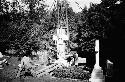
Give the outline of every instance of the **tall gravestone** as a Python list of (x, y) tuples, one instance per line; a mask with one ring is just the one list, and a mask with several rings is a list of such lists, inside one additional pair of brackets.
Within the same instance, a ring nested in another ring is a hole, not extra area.
[(92, 70), (90, 81), (93, 82), (105, 82), (104, 75), (103, 76), (103, 71), (99, 64), (99, 40), (96, 40), (95, 43), (95, 50), (97, 53), (96, 54), (96, 58), (95, 56), (96, 60), (93, 71)]
[(39, 57), (39, 60), (36, 62), (42, 65), (47, 65), (48, 63), (48, 52), (45, 50), (41, 51), (38, 51), (37, 53)]
[(68, 27), (64, 27), (59, 25), (58, 26), (56, 30), (56, 34), (54, 36), (53, 34), (53, 39), (55, 42), (57, 49), (57, 57), (58, 57), (60, 61), (63, 61), (61, 60), (65, 61), (65, 62), (61, 62), (67, 64), (66, 63), (65, 56), (66, 54), (66, 45), (65, 41), (70, 39), (69, 38), (69, 37), (66, 31), (66, 28)]

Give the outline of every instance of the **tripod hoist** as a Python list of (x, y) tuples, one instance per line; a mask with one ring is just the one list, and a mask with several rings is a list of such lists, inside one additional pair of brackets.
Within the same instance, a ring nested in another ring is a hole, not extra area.
[(57, 0), (57, 8), (58, 12), (57, 10), (58, 14), (58, 21), (55, 35), (53, 35), (53, 40), (55, 40), (55, 44), (57, 47), (57, 57), (60, 58), (64, 58), (65, 56), (68, 52), (67, 50), (66, 52), (66, 41), (70, 40), (69, 39), (69, 32), (68, 23), (67, 8), (68, 4), (66, 0), (60, 1), (61, 0)]

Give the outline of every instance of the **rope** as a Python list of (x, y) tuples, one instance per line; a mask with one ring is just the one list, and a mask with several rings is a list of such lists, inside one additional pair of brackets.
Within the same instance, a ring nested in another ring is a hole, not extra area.
[(83, 10), (83, 8), (79, 6), (80, 5), (76, 2), (75, 2), (79, 8)]

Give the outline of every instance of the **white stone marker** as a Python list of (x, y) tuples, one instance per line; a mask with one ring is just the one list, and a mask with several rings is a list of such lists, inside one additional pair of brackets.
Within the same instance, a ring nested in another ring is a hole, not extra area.
[(97, 52), (96, 55), (96, 62), (94, 68), (100, 69), (98, 68), (100, 68), (99, 63), (99, 40), (96, 40), (95, 43), (95, 51)]
[(97, 52), (96, 55), (96, 61), (94, 67), (94, 68), (91, 74), (91, 78), (88, 80), (91, 82), (105, 82), (105, 78), (104, 77), (102, 68), (99, 66), (99, 40), (96, 40), (95, 43), (95, 51)]
[(65, 49), (66, 49), (65, 42), (63, 41), (68, 40), (68, 37), (65, 33), (65, 29), (61, 28), (57, 28), (56, 32), (57, 30), (57, 34), (55, 35), (53, 35), (53, 40), (57, 41), (56, 42), (58, 55), (56, 56), (63, 56), (61, 57), (65, 56), (65, 52), (66, 54)]

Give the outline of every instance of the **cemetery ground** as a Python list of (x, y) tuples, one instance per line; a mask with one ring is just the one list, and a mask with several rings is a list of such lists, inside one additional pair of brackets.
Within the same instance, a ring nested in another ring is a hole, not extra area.
[[(8, 58), (8, 63), (10, 64), (3, 64), (4, 69), (0, 69), (0, 82), (84, 82), (83, 80), (70, 79), (58, 78), (50, 76), (49, 74), (38, 78), (30, 76), (18, 78), (16, 78), (16, 74), (18, 70), (18, 65), (20, 62), (18, 59), (18, 57), (10, 57), (12, 58)], [(86, 80), (85, 82), (88, 82)]]

